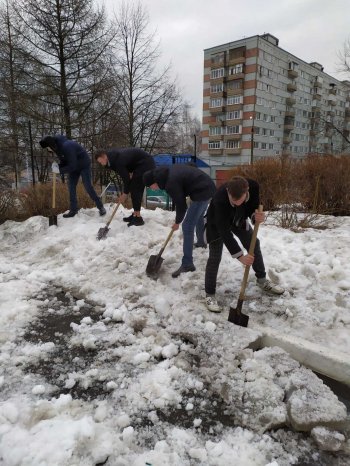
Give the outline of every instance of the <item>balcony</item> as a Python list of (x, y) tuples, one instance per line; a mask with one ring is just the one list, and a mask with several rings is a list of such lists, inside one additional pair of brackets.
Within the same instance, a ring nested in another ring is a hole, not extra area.
[(350, 121), (350, 108), (346, 108), (345, 111), (345, 121), (348, 122)]
[(219, 106), (217, 107), (210, 107), (209, 110), (210, 113), (215, 114), (221, 113), (225, 113), (225, 107), (223, 106)]
[(293, 79), (294, 79), (298, 77), (298, 71), (292, 69), (288, 69), (288, 78)]
[(229, 50), (228, 57), (229, 64), (236, 64), (244, 62), (245, 60), (246, 50), (246, 46), (238, 48)]
[(318, 134), (318, 129), (314, 128), (315, 129), (311, 129), (310, 132), (310, 136), (314, 137), (315, 136)]
[(323, 78), (319, 76), (317, 76), (315, 77), (314, 86), (317, 87), (318, 87), (322, 88), (323, 84)]
[(209, 156), (210, 155), (214, 155), (212, 156), (219, 155), (223, 155), (223, 149), (221, 148), (219, 149), (208, 149)]
[(287, 97), (286, 100), (286, 105), (289, 106), (294, 106), (296, 103), (296, 99), (291, 97)]
[[(336, 99), (332, 98), (329, 98), (328, 100), (328, 104), (332, 106), (336, 106), (337, 104), (337, 103)], [(329, 97), (331, 97), (330, 95)]]
[(230, 81), (240, 79), (244, 79), (244, 72), (239, 73), (233, 74), (227, 76), (227, 81)]
[(314, 100), (321, 101), (322, 97), (323, 96), (319, 93), (315, 93), (313, 96), (313, 98)]
[(327, 112), (327, 116), (334, 117), (335, 115), (335, 111), (333, 110), (328, 110)]
[(289, 110), (286, 110), (285, 115), (285, 117), (290, 117), (294, 118), (295, 116), (295, 112), (296, 114), (295, 110), (291, 109), (287, 109)]
[(225, 154), (226, 155), (240, 155), (241, 153), (241, 148), (228, 148), (224, 150)]
[(337, 93), (336, 88), (330, 88), (329, 90), (329, 94), (332, 95), (336, 95)]
[(297, 85), (294, 83), (288, 83), (287, 86), (287, 91), (290, 92), (295, 92), (297, 89)]
[(291, 143), (292, 141), (292, 140), (291, 136), (284, 136), (283, 139), (283, 144), (287, 145)]

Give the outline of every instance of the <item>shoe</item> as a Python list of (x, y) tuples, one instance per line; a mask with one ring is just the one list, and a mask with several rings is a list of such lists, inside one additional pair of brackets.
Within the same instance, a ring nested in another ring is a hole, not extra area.
[(133, 226), (141, 226), (145, 223), (142, 217), (138, 217), (134, 216), (133, 217), (129, 223), (128, 222), (128, 227)]
[(186, 266), (181, 265), (176, 271), (172, 273), (172, 277), (175, 278), (176, 278), (182, 273), (192, 272), (196, 270), (196, 269), (194, 265)]
[(99, 212), (100, 216), (104, 216), (106, 213), (106, 209), (103, 207), (102, 206), (99, 210)]
[(63, 215), (64, 218), (70, 218), (75, 216), (78, 212), (78, 210), (76, 211), (71, 211), (71, 209), (68, 213), (64, 214)]
[(212, 312), (219, 313), (221, 312), (221, 308), (220, 308), (216, 299), (214, 296), (206, 296), (205, 301), (206, 301), (207, 309)]
[(133, 214), (129, 215), (131, 216), (125, 217), (123, 219), (124, 222), (128, 222), (132, 221), (132, 220), (134, 216)]
[(267, 293), (272, 294), (280, 295), (284, 293), (285, 289), (276, 284), (274, 284), (269, 280), (265, 278), (261, 278), (263, 279), (257, 279), (257, 284), (261, 289)]
[(194, 247), (197, 248), (202, 248), (206, 249), (207, 248), (207, 244), (194, 243)]

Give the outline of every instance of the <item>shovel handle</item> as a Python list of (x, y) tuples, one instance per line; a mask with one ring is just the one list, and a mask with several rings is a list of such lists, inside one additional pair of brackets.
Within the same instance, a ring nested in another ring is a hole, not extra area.
[(162, 255), (166, 247), (172, 236), (174, 232), (174, 231), (172, 228), (168, 235), (166, 240), (161, 249), (158, 255), (158, 259)]
[(56, 174), (57, 173), (53, 172), (53, 187), (52, 204), (52, 209), (55, 209), (56, 205)]
[[(250, 269), (250, 265), (246, 265), (242, 282), (239, 296), (239, 300), (243, 300), (244, 299), (245, 291), (248, 279)], [(259, 223), (255, 223), (252, 236), (248, 253), (250, 254), (248, 255), (253, 255), (254, 253), (255, 246), (259, 227)], [(258, 212), (263, 212), (263, 205), (259, 205), (258, 210)]]
[(118, 202), (115, 207), (112, 213), (110, 218), (106, 224), (107, 229), (108, 228), (112, 220), (120, 205), (120, 202)]

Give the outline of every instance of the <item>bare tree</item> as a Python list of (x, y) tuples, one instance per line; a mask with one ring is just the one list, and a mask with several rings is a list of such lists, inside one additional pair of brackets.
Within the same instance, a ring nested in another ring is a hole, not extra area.
[(162, 72), (157, 72), (157, 62), (160, 56), (159, 45), (155, 43), (155, 33), (148, 33), (149, 20), (148, 16), (140, 3), (136, 4), (124, 2), (115, 18), (117, 30), (115, 46), (116, 53), (117, 79), (116, 85), (117, 91), (117, 97), (120, 103), (120, 120), (124, 126), (125, 138), (124, 144), (142, 147), (150, 152), (154, 150), (157, 139), (167, 124), (181, 110), (181, 99), (175, 84), (170, 75), (170, 67), (165, 68)]

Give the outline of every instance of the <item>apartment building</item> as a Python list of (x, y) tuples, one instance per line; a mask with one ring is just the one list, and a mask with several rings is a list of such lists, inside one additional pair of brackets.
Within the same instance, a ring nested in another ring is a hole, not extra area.
[(337, 80), (323, 71), (323, 66), (316, 62), (308, 63), (279, 47), (279, 40), (271, 34), (254, 36), (204, 50), (203, 123), (201, 157), (209, 162), (212, 166), (219, 165), (226, 167), (247, 163), (268, 156), (304, 157), (308, 153), (329, 154), (350, 153), (349, 146), (341, 133), (348, 137), (350, 126), (350, 82)]

